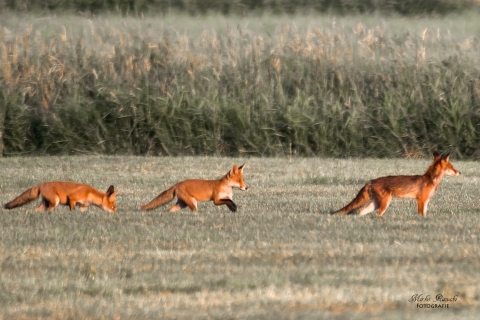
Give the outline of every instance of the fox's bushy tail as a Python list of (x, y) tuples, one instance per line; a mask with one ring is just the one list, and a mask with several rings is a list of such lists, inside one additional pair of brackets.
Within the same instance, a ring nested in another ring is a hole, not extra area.
[(147, 204), (141, 206), (139, 210), (152, 210), (167, 203), (172, 201), (176, 194), (175, 187), (176, 186), (174, 186), (169, 189), (165, 191), (164, 191), (150, 202)]
[(37, 199), (40, 194), (40, 188), (37, 186), (27, 190), (13, 200), (4, 205), (5, 210), (6, 209), (12, 209), (23, 205), (36, 199)]
[(352, 211), (361, 207), (365, 204), (371, 199), (370, 192), (370, 182), (369, 182), (359, 191), (357, 195), (351, 202), (341, 209), (331, 213), (334, 214), (348, 214)]

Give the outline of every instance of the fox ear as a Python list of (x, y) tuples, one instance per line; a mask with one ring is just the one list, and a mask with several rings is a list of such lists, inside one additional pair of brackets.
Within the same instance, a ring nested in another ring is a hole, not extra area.
[(116, 196), (118, 193), (118, 191), (116, 191), (114, 192), (108, 196), (106, 197), (108, 197), (108, 201), (111, 202), (113, 202), (114, 201)]
[(106, 193), (106, 196), (109, 197), (113, 194), (115, 190), (114, 191), (114, 187), (112, 184), (108, 189)]
[(438, 159), (441, 155), (436, 151), (434, 151), (433, 154), (434, 160)]
[(239, 170), (243, 170), (246, 165), (247, 164), (244, 164), (239, 167), (238, 168)]
[(226, 174), (230, 176), (231, 176), (237, 173), (238, 168), (236, 164), (234, 163), (232, 167), (232, 169), (230, 169), (230, 171)]
[(447, 160), (445, 161), (449, 161), (450, 153), (445, 153), (447, 154), (442, 155), (442, 159)]

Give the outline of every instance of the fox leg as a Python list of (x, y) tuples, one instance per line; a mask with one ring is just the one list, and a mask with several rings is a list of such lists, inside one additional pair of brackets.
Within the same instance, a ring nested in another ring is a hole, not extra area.
[[(41, 192), (43, 205), (44, 210), (52, 211), (60, 202), (60, 198), (59, 196), (54, 189), (52, 190), (53, 189), (43, 188), (45, 189), (40, 189), (40, 194)], [(40, 209), (40, 206), (39, 208), (36, 209)]]
[(52, 201), (44, 197), (42, 197), (42, 201), (40, 205), (34, 210), (37, 211), (52, 211), (58, 204), (60, 200), (58, 197), (54, 197), (56, 198)]
[(49, 205), (48, 201), (47, 201), (43, 196), (40, 204), (35, 210), (36, 212), (41, 211), (46, 211), (48, 209)]
[(426, 216), (427, 212), (427, 207), (429, 200), (427, 199), (426, 201), (419, 199), (417, 200), (418, 210), (418, 215), (422, 215)]
[(215, 199), (214, 202), (214, 204), (218, 206), (219, 205), (226, 205), (232, 212), (236, 212), (237, 208), (237, 205), (230, 199)]
[(431, 190), (424, 190), (417, 196), (418, 214), (418, 215), (422, 215), (426, 216), (427, 212), (427, 207), (432, 195), (435, 190), (435, 189)]
[(70, 211), (74, 210), (75, 209), (76, 201), (70, 198), (66, 199), (68, 200), (69, 208), (70, 206)]
[(197, 211), (197, 202), (195, 198), (192, 197), (188, 199), (189, 200), (179, 198), (177, 202), (174, 206), (171, 207), (169, 211), (172, 212), (178, 211), (188, 206), (191, 211)]
[(379, 204), (379, 208), (378, 215), (381, 216), (382, 216), (384, 212), (385, 212), (388, 207), (390, 203), (392, 198), (391, 196), (388, 196), (381, 199), (380, 198)]
[(53, 201), (49, 201), (48, 211), (53, 211), (54, 208), (59, 205), (60, 200), (58, 196), (56, 196)]
[(172, 206), (169, 210), (169, 212), (173, 212), (181, 210), (186, 207), (188, 206), (183, 202), (183, 201), (179, 199), (176, 204)]
[(183, 201), (187, 206), (188, 206), (191, 211), (197, 211), (198, 207), (197, 209), (197, 203), (196, 199), (192, 197), (193, 198), (188, 199), (187, 202), (184, 198)]
[(367, 206), (363, 208), (359, 211), (358, 215), (365, 215), (379, 208), (377, 201), (376, 203), (376, 200), (372, 200)]

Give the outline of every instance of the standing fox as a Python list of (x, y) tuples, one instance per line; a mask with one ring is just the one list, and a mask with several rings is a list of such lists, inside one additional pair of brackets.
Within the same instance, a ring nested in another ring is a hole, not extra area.
[(225, 205), (233, 212), (237, 211), (237, 206), (232, 200), (233, 193), (232, 188), (238, 188), (243, 191), (248, 189), (247, 185), (244, 183), (243, 174), (244, 165), (238, 167), (234, 163), (232, 168), (225, 176), (218, 180), (186, 180), (176, 184), (156, 197), (151, 202), (140, 207), (141, 210), (151, 210), (172, 201), (176, 194), (177, 198), (177, 203), (170, 208), (170, 212), (178, 211), (188, 206), (191, 211), (197, 211), (197, 201), (213, 201), (215, 205)]
[(94, 205), (108, 212), (116, 212), (116, 206), (115, 198), (117, 194), (113, 185), (109, 187), (106, 194), (88, 185), (71, 182), (64, 182), (54, 181), (52, 182), (46, 182), (27, 190), (13, 200), (3, 206), (6, 210), (21, 206), (36, 199), (42, 194), (42, 199), (41, 204), (37, 207), (35, 211), (51, 211), (60, 204), (69, 205), (71, 211), (77, 204), (82, 212), (86, 210), (89, 205)]
[(418, 205), (418, 215), (426, 215), (428, 202), (438, 187), (444, 175), (453, 176), (459, 176), (460, 172), (453, 167), (449, 160), (449, 154), (441, 155), (437, 152), (433, 152), (434, 161), (427, 170), (424, 175), (400, 176), (391, 176), (381, 177), (370, 181), (361, 189), (356, 197), (345, 207), (333, 213), (343, 214), (347, 214), (369, 202), (369, 205), (359, 211), (359, 215), (364, 215), (378, 209), (378, 215), (382, 215), (390, 204), (392, 197), (403, 198), (416, 198)]

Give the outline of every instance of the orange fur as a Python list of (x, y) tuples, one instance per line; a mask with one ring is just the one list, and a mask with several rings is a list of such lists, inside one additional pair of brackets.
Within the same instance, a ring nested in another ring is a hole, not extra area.
[(372, 180), (365, 185), (351, 202), (343, 208), (333, 213), (344, 214), (348, 214), (368, 203), (368, 205), (359, 211), (359, 215), (363, 215), (378, 209), (378, 215), (382, 215), (390, 204), (392, 197), (401, 198), (416, 198), (418, 206), (418, 215), (426, 215), (428, 202), (438, 187), (444, 175), (453, 176), (457, 176), (461, 173), (453, 167), (449, 160), (449, 154), (443, 155), (433, 152), (434, 159), (433, 162), (427, 170), (424, 175), (400, 176), (390, 176), (382, 177)]
[(197, 211), (197, 201), (213, 201), (215, 205), (225, 205), (233, 212), (237, 211), (237, 206), (232, 200), (233, 193), (232, 188), (238, 188), (241, 190), (247, 190), (248, 188), (244, 182), (243, 175), (244, 164), (238, 168), (235, 163), (229, 172), (225, 176), (218, 180), (186, 180), (176, 184), (156, 197), (149, 203), (141, 206), (139, 210), (152, 210), (171, 201), (177, 196), (177, 203), (168, 210), (171, 212), (180, 210), (188, 206), (193, 211)]
[(39, 195), (42, 195), (42, 201), (36, 211), (51, 211), (59, 204), (68, 205), (72, 211), (77, 204), (82, 212), (86, 210), (89, 205), (94, 205), (106, 211), (115, 212), (116, 208), (115, 198), (117, 194), (113, 186), (109, 187), (106, 194), (88, 185), (71, 182), (66, 182), (54, 181), (52, 182), (46, 182), (27, 190), (10, 202), (4, 205), (4, 209), (12, 209), (21, 206), (38, 198)]

